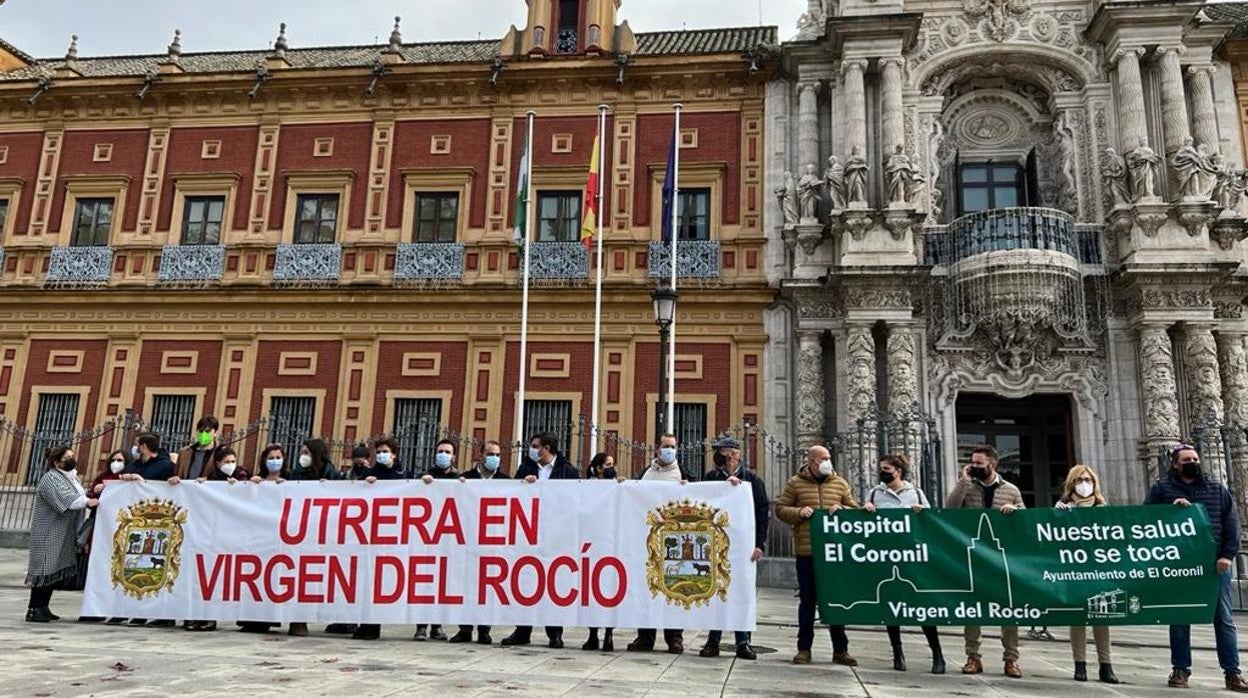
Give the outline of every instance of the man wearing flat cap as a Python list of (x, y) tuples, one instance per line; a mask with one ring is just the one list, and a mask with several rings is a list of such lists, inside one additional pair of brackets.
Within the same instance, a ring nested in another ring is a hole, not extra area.
[[(751, 559), (755, 563), (762, 557), (767, 535), (770, 517), (770, 507), (764, 483), (759, 476), (747, 468), (741, 467), (741, 444), (734, 437), (724, 437), (715, 444), (715, 451), (713, 455), (714, 469), (704, 474), (704, 481), (727, 481), (736, 486), (745, 483), (751, 488), (755, 515), (755, 539)], [(750, 645), (751, 637), (749, 632), (737, 631), (735, 635), (736, 655), (739, 659), (756, 660), (756, 654)], [(709, 631), (705, 644), (699, 653), (701, 657), (715, 657), (719, 655), (722, 630)]]

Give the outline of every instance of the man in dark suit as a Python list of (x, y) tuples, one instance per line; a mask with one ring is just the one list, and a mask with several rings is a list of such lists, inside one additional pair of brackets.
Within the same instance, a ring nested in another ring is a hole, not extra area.
[[(557, 455), (557, 443), (554, 435), (543, 433), (531, 437), (528, 456), (517, 469), (515, 479), (530, 483), (547, 480), (576, 480), (581, 478), (579, 470)], [(501, 646), (528, 645), (531, 641), (532, 626), (517, 626), (513, 633), (501, 641)], [(563, 627), (547, 626), (545, 630), (549, 641), (548, 647), (555, 649), (562, 649), (564, 645), (562, 637)]]

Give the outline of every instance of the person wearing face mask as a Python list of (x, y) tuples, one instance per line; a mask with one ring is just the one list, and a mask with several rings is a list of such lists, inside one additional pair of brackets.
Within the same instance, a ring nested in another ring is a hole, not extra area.
[[(154, 433), (146, 432), (138, 436), (131, 452), (134, 459), (119, 476), (119, 480), (128, 481), (163, 480), (173, 485), (177, 485), (181, 479), (177, 474), (175, 466), (167, 450), (161, 444), (160, 437)], [(176, 626), (176, 622), (168, 619), (152, 620), (149, 624), (146, 619), (133, 618), (128, 621), (131, 626), (140, 626), (146, 624), (150, 627), (169, 628)]]
[[(770, 521), (770, 505), (765, 486), (761, 478), (748, 468), (741, 466), (741, 444), (734, 438), (723, 438), (716, 444), (712, 459), (715, 467), (704, 474), (703, 481), (726, 481), (736, 486), (747, 482), (751, 489), (754, 507), (755, 529), (755, 546), (751, 554), (751, 561), (756, 563), (763, 557)], [(751, 645), (751, 636), (750, 632), (736, 631), (734, 635), (737, 659), (756, 660), (757, 656)], [(719, 656), (722, 630), (710, 630), (704, 645), (698, 655), (706, 658)]]
[[(1055, 508), (1066, 510), (1087, 507), (1107, 506), (1107, 502), (1101, 491), (1098, 477), (1094, 471), (1086, 465), (1079, 464), (1072, 467), (1067, 475), (1059, 501), (1055, 504)], [(1120, 682), (1116, 676), (1112, 667), (1110, 631), (1108, 625), (1093, 626), (1093, 633), (1100, 667), (1099, 676), (1101, 682), (1116, 684)], [(1075, 665), (1074, 680), (1082, 682), (1087, 680), (1086, 650), (1087, 638), (1087, 627), (1082, 625), (1069, 627), (1073, 660)]]
[[(996, 509), (1006, 515), (1025, 507), (1020, 490), (1013, 484), (1005, 480), (997, 471), (998, 457), (995, 447), (982, 445), (972, 449), (971, 460), (963, 471), (963, 475), (945, 501), (945, 508)], [(1019, 663), (1019, 627), (1015, 626), (1001, 626), (1001, 640), (1003, 648), (1003, 673), (1010, 678), (1022, 678), (1022, 672)], [(964, 626), (964, 636), (967, 660), (962, 669), (962, 674), (978, 674), (983, 672), (982, 656), (980, 652), (981, 626)]]
[[(1235, 692), (1248, 693), (1248, 683), (1240, 673), (1237, 633), (1233, 618), (1232, 591), (1234, 561), (1239, 551), (1240, 523), (1233, 496), (1223, 484), (1210, 478), (1203, 470), (1197, 448), (1188, 444), (1180, 444), (1171, 451), (1169, 471), (1159, 476), (1148, 492), (1144, 504), (1171, 504), (1182, 507), (1203, 504), (1211, 526), (1216, 552), (1215, 568), (1221, 581), (1214, 616), (1215, 642), (1219, 665), (1223, 671), (1226, 689)], [(1189, 625), (1171, 625), (1169, 631), (1172, 672), (1167, 682), (1170, 687), (1185, 688), (1189, 685), (1192, 657)]]
[[(811, 664), (816, 606), (816, 594), (810, 530), (810, 520), (818, 509), (827, 509), (829, 514), (834, 514), (842, 507), (857, 508), (849, 483), (835, 472), (828, 449), (817, 445), (808, 450), (806, 462), (802, 469), (788, 480), (783, 491), (775, 503), (776, 517), (793, 528), (795, 547), (795, 563), (799, 585), (799, 593), (797, 653), (791, 661), (795, 664)], [(843, 625), (828, 626), (833, 646), (833, 662), (844, 666), (857, 667), (857, 660), (849, 654), (848, 639)]]
[[(317, 438), (308, 438), (302, 442), (297, 464), (289, 472), (288, 479), (295, 481), (322, 481), (343, 479), (343, 475), (329, 457), (328, 448), (324, 440)], [(308, 634), (307, 623), (289, 623), (288, 634), (297, 637), (306, 637)], [(334, 628), (337, 634), (342, 634), (338, 628)], [(347, 629), (348, 634), (355, 629)]]
[[(434, 465), (430, 470), (420, 477), (425, 484), (430, 484), (437, 480), (445, 480), (460, 479), (460, 475), (454, 466), (456, 447), (456, 442), (448, 439), (443, 439), (436, 443)], [(438, 641), (447, 640), (441, 624), (417, 624), (412, 640), (419, 641), (431, 640)]]
[(208, 475), (212, 469), (213, 463), (212, 459), (214, 452), (220, 443), (218, 439), (219, 423), (217, 419), (211, 415), (205, 415), (198, 420), (195, 426), (195, 436), (189, 445), (178, 452), (177, 464), (178, 474), (181, 478), (197, 480)]
[(217, 446), (212, 455), (212, 459), (207, 473), (198, 481), (227, 482), (245, 481), (251, 479), (251, 474), (239, 464), (236, 452), (228, 446)]
[[(638, 480), (654, 482), (672, 482), (685, 484), (686, 480), (677, 459), (678, 443), (676, 436), (670, 433), (666, 433), (661, 436), (657, 445), (657, 456), (639, 476)], [(627, 652), (653, 652), (657, 636), (657, 630), (650, 628), (638, 629), (636, 639), (627, 645)], [(683, 629), (664, 629), (664, 638), (669, 654), (683, 654)]]
[[(910, 467), (909, 458), (900, 454), (890, 454), (880, 459), (877, 472), (879, 482), (867, 494), (863, 509), (872, 513), (879, 509), (896, 509), (909, 508), (917, 514), (930, 507), (930, 503), (923, 491), (906, 480)], [(932, 674), (947, 673), (937, 627), (928, 625), (921, 627), (932, 654)], [(893, 654), (894, 671), (907, 671), (901, 639), (900, 626), (891, 625), (886, 628)]]
[[(251, 479), (251, 482), (256, 484), (265, 483), (279, 484), (285, 482), (285, 454), (282, 446), (278, 444), (269, 444), (262, 451), (259, 457), (256, 472)], [(278, 623), (251, 621), (238, 621), (236, 624), (242, 632), (255, 633), (265, 633), (279, 625)]]
[[(479, 480), (485, 481), (494, 480), (508, 480), (512, 479), (501, 469), (501, 445), (496, 441), (492, 440), (485, 443), (481, 460), (472, 468), (460, 474), (460, 481)], [(450, 643), (465, 643), (473, 641), (473, 625), (459, 625), (457, 633), (449, 638)], [(492, 645), (491, 626), (487, 625), (480, 625), (476, 627), (477, 633), (477, 643), (481, 645)]]
[[(117, 481), (127, 465), (127, 453), (122, 450), (115, 450), (108, 454), (104, 466), (88, 488), (89, 495), (98, 499), (102, 494), (108, 482)], [(126, 618), (113, 617), (106, 620), (106, 624), (117, 625), (127, 622)], [(94, 617), (80, 617), (79, 622), (96, 622)], [(93, 526), (90, 531), (87, 545), (88, 551), (93, 540)]]
[(361, 445), (356, 447), (352, 453), (352, 475), (354, 479), (361, 480), (371, 483), (381, 480), (401, 479), (405, 477), (404, 470), (398, 458), (398, 441), (392, 437), (386, 437), (379, 440), (374, 444), (371, 462), (367, 447)]
[[(596, 453), (586, 468), (585, 480), (617, 480), (613, 456), (605, 452)], [(614, 652), (613, 627), (602, 628), (602, 636), (600, 640), (599, 628), (592, 626), (589, 630), (589, 636), (582, 646), (582, 651), (597, 651)], [(650, 631), (652, 643), (654, 636), (654, 631)], [(622, 482), (622, 478), (617, 479)]]
[[(528, 458), (522, 462), (514, 477), (529, 484), (547, 480), (580, 480), (579, 470), (557, 455), (557, 437), (548, 433), (542, 433), (531, 437), (529, 444)], [(532, 626), (517, 626), (513, 632), (501, 641), (501, 646), (522, 646), (531, 644)], [(548, 646), (553, 649), (560, 649), (564, 647), (562, 627), (548, 625), (545, 629), (548, 639)]]
[(36, 488), (29, 543), (28, 571), (25, 582), (31, 589), (25, 621), (33, 623), (46, 623), (61, 619), (49, 609), (54, 587), (77, 576), (78, 530), (85, 510), (98, 506), (98, 499), (89, 496), (77, 477), (77, 464), (74, 451), (66, 446), (48, 448), (44, 455), (46, 470), (40, 479)]

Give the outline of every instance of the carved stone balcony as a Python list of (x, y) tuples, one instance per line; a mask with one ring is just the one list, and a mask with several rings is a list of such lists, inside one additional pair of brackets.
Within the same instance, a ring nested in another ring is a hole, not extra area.
[(114, 250), (106, 246), (73, 246), (52, 248), (47, 273), (45, 277), (45, 286), (54, 287), (86, 287), (107, 285), (111, 279), (112, 273)]
[[(580, 242), (537, 242), (531, 243), (530, 258), (531, 267), (529, 276), (531, 280), (568, 281), (584, 280), (589, 278), (589, 253)], [(524, 253), (520, 251), (520, 279), (523, 275)]]
[(305, 285), (328, 284), (336, 281), (341, 277), (342, 261), (342, 246), (335, 243), (321, 243), (319, 244), (283, 244), (278, 246), (273, 275), (273, 282), (284, 285)]
[[(721, 266), (720, 243), (716, 241), (677, 241), (677, 274), (679, 278), (708, 279), (719, 278)], [(650, 278), (670, 278), (671, 266), (670, 244), (659, 241), (649, 243), (648, 266)]]
[(204, 284), (220, 281), (224, 275), (225, 257), (225, 247), (220, 245), (167, 245), (162, 248), (159, 279), (163, 283), (193, 283)]
[(462, 278), (463, 268), (464, 246), (459, 243), (404, 243), (397, 246), (394, 275), (396, 282), (449, 280)]

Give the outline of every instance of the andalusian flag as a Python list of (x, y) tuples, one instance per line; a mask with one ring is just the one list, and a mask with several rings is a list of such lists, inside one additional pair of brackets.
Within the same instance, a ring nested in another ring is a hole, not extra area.
[(526, 131), (524, 146), (518, 172), (513, 218), (513, 240), (517, 246), (523, 246), (527, 240), (527, 228), (528, 216), (527, 211), (530, 185), (529, 178), (529, 163), (531, 156), (530, 145)]
[(598, 201), (600, 170), (599, 153), (599, 138), (596, 134), (593, 142), (591, 158), (587, 182), (584, 194), (583, 221), (580, 233), (580, 239), (587, 251), (592, 248), (598, 223), (599, 207)]

